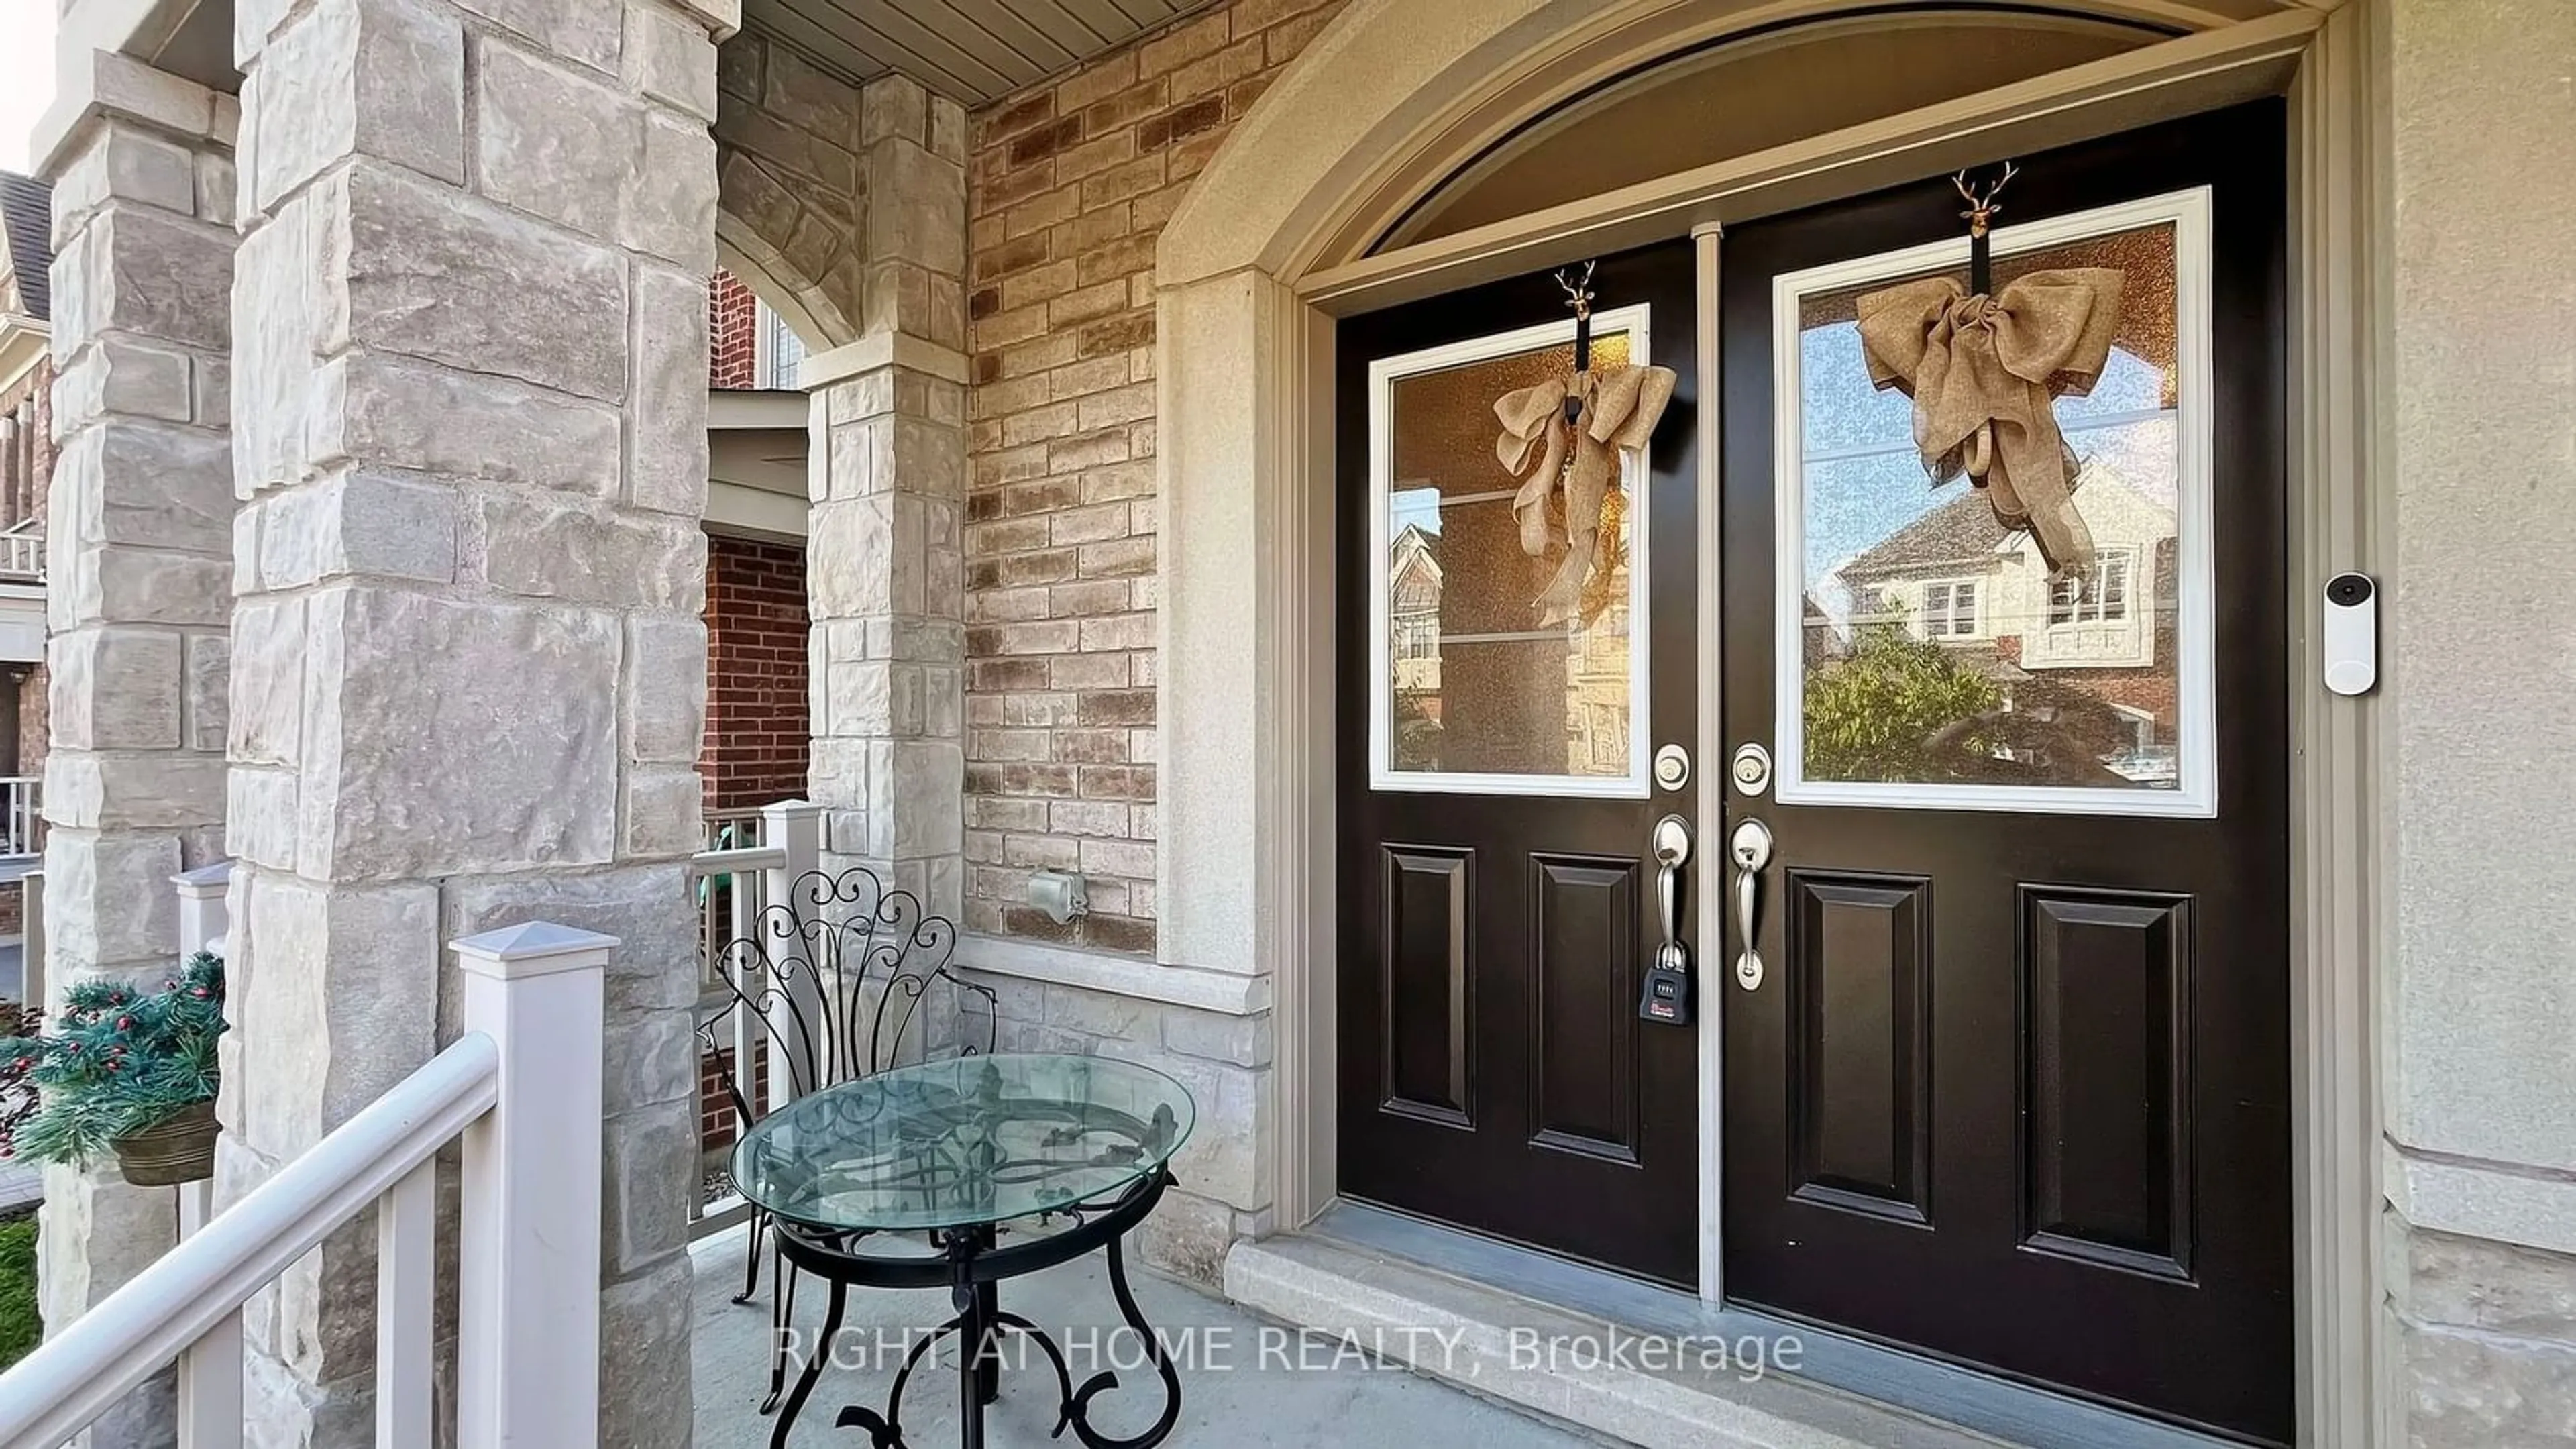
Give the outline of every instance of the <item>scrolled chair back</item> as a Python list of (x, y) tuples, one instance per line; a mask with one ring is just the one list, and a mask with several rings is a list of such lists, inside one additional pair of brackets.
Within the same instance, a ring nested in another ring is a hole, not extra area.
[[(755, 1121), (753, 1082), (761, 1064), (722, 1055), (744, 1037), (771, 1064), (767, 1080), (784, 1075), (783, 1092), (759, 1104), (768, 1110), (824, 1087), (936, 1055), (991, 1053), (997, 1038), (996, 996), (989, 987), (964, 979), (953, 970), (958, 931), (953, 920), (928, 913), (915, 892), (889, 886), (865, 865), (833, 873), (814, 869), (795, 877), (784, 900), (768, 901), (754, 918), (752, 933), (721, 942), (708, 965), (727, 1001), (696, 1028), (702, 1051), (716, 1061), (739, 1122)], [(750, 1022), (748, 1034), (730, 1030), (738, 1015)]]

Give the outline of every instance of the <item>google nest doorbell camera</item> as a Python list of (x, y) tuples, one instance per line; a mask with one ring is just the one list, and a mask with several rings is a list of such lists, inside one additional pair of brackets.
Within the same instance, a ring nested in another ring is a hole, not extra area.
[(2326, 584), (2323, 632), (2324, 654), (2324, 681), (2330, 692), (2357, 697), (2375, 686), (2378, 641), (2376, 584), (2369, 576), (2348, 571), (2335, 576)]

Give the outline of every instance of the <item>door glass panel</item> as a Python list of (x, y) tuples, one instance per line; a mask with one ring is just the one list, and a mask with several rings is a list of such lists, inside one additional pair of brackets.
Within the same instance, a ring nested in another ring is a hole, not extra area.
[[(1511, 392), (1573, 373), (1573, 323), (1568, 320), (1376, 361), (1370, 374), (1371, 572), (1365, 584), (1373, 619), (1372, 788), (1391, 790), (1644, 797), (1648, 792), (1646, 748), (1645, 510), (1637, 506), (1644, 474), (1634, 456), (1622, 459), (1622, 482), (1603, 505), (1601, 527), (1620, 541), (1615, 565), (1593, 572), (1576, 619), (1543, 625), (1536, 602), (1564, 563), (1561, 552), (1535, 558), (1524, 552), (1512, 502), (1519, 482), (1497, 456), (1497, 401)], [(1639, 306), (1595, 314), (1592, 365), (1623, 366), (1646, 352), (1646, 307)]]
[(1990, 494), (1964, 477), (1934, 487), (1915, 443), (1913, 401), (1899, 388), (1874, 388), (1857, 319), (1857, 300), (1898, 282), (1942, 275), (1967, 285), (1965, 239), (1779, 277), (1775, 290), (1779, 555), (1778, 712), (1779, 798), (1805, 803), (2198, 816), (2215, 814), (2212, 587), (2210, 580), (2207, 193), (2195, 190), (1996, 232), (1996, 291), (2034, 272), (2107, 267), (2121, 274), (2118, 324), (2100, 374), (2087, 395), (2058, 397), (2054, 416), (2074, 461), (2072, 504), (2095, 551), (2089, 570), (2055, 572), (2030, 530), (2000, 522)]

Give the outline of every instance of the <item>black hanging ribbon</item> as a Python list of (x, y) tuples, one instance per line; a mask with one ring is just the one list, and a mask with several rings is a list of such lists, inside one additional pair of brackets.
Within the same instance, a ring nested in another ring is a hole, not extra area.
[(1992, 220), (2001, 210), (1995, 199), (2018, 173), (2016, 166), (2009, 161), (2004, 164), (2002, 173), (1991, 185), (1981, 188), (1970, 185), (1967, 170), (1954, 174), (1954, 186), (1969, 206), (1961, 215), (1969, 224), (1971, 246), (1969, 291), (1973, 295), (1992, 295), (1993, 285), (1990, 228)]
[[(1560, 269), (1555, 276), (1575, 314), (1574, 369), (1578, 375), (1591, 371), (1591, 307), (1594, 297), (1590, 284), (1598, 262), (1586, 261), (1579, 279), (1569, 278), (1569, 269)], [(1564, 417), (1569, 427), (1578, 421), (1584, 403), (1579, 396), (1569, 395), (1563, 402)]]

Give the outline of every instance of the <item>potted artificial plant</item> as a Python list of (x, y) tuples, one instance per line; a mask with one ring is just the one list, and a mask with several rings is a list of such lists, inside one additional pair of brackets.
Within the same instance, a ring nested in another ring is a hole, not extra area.
[(130, 1183), (141, 1186), (175, 1185), (211, 1177), (216, 1124), (213, 1109), (218, 1084), (217, 1041), (225, 1029), (223, 967), (218, 957), (200, 952), (181, 975), (153, 993), (105, 979), (72, 986), (51, 1034), (0, 1040), (0, 1086), (24, 1082), (38, 1088), (39, 1104), (0, 1144), (0, 1153), (42, 1161), (84, 1163), (112, 1149)]

